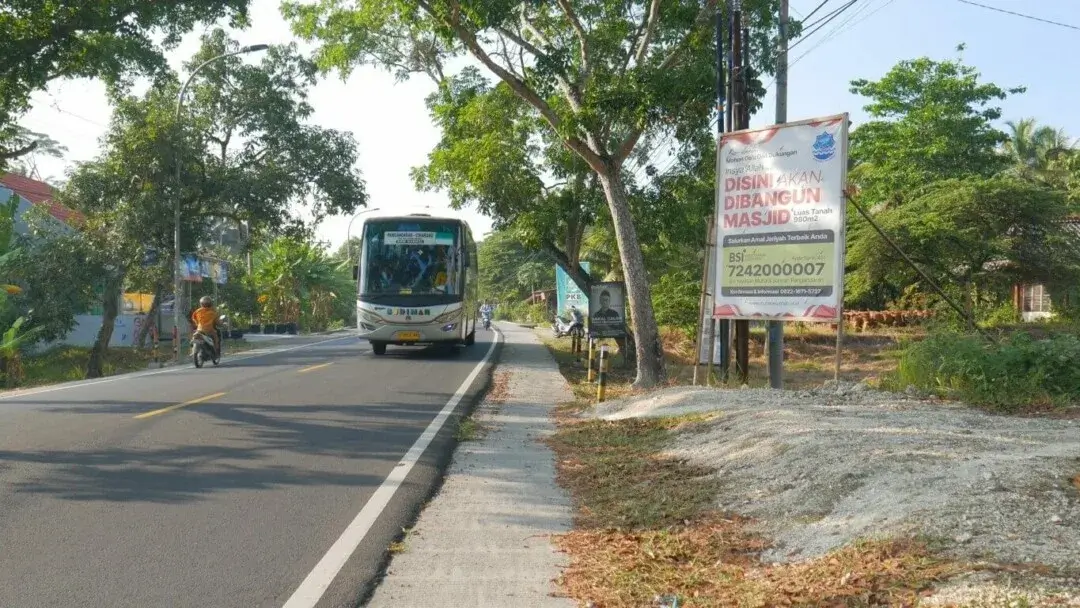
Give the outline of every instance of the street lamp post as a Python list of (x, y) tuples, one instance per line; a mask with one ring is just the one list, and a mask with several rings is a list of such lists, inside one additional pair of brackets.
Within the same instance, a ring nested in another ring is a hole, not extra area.
[(350, 262), (352, 261), (351, 246), (351, 228), (354, 220), (361, 215), (372, 212), (379, 211), (379, 208), (375, 208), (371, 209), (367, 209), (357, 213), (351, 218), (348, 225), (346, 239), (347, 257)]
[[(181, 165), (177, 154), (176, 165), (176, 192), (174, 204), (174, 342), (176, 362), (180, 361), (182, 346), (180, 299), (180, 294), (182, 286), (181, 275), (181, 238), (180, 231), (181, 209)], [(232, 56), (269, 49), (267, 44), (257, 44), (242, 47), (238, 50), (213, 57), (205, 61), (196, 67), (182, 86), (178, 95), (175, 112), (175, 125), (179, 126), (184, 97), (187, 89), (194, 78), (202, 69), (212, 63)]]

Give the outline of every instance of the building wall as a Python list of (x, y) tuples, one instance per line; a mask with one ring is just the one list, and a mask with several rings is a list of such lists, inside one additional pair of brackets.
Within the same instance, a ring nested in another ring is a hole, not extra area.
[[(101, 315), (85, 315), (76, 315), (76, 325), (68, 335), (61, 339), (50, 343), (37, 345), (36, 350), (41, 351), (61, 345), (80, 346), (91, 346), (95, 340), (101, 325)], [(118, 346), (131, 346), (134, 342), (134, 333), (131, 329), (136, 317), (141, 315), (121, 315), (116, 322), (116, 327), (110, 344)], [(15, 235), (26, 235), (30, 230), (25, 216), (28, 211), (35, 208), (34, 204), (19, 196), (14, 228)], [(6, 202), (15, 193), (10, 189), (0, 185), (0, 202)], [(72, 231), (70, 227), (58, 220), (52, 219), (56, 228), (67, 231)]]
[(1023, 284), (1014, 286), (1013, 291), (1013, 304), (1020, 311), (1022, 320), (1028, 322), (1049, 319), (1053, 315), (1049, 291), (1041, 284)]
[[(25, 217), (26, 213), (36, 206), (20, 196), (18, 200), (14, 229), (15, 234), (21, 235), (25, 235), (29, 232), (29, 227)], [(3, 186), (0, 186), (0, 203), (6, 203), (15, 192)], [(72, 229), (61, 221), (51, 218), (56, 228), (66, 231), (71, 231)]]
[[(48, 343), (36, 345), (33, 350), (39, 352), (60, 346), (68, 346), (89, 347), (93, 345), (101, 326), (101, 315), (76, 315), (76, 325), (64, 338)], [(113, 334), (110, 343), (110, 347), (129, 347), (134, 346), (136, 334), (146, 315), (124, 315), (118, 316), (115, 322)]]

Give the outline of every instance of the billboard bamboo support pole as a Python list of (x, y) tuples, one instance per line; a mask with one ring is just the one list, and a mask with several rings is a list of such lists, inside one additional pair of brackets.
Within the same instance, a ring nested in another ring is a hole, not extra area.
[(706, 242), (702, 278), (699, 296), (699, 310), (694, 341), (694, 364), (692, 385), (697, 386), (700, 364), (700, 355), (703, 344), (703, 333), (705, 329), (706, 299), (708, 288), (708, 280), (713, 252), (711, 246), (712, 214), (706, 219)]
[[(716, 331), (716, 320), (712, 315), (711, 309), (708, 313), (708, 342), (706, 375), (705, 386), (711, 386), (713, 378), (713, 365), (715, 361)], [(716, 235), (716, 226), (710, 215), (710, 221), (707, 233), (706, 250), (709, 254), (706, 265), (707, 273), (711, 273), (715, 271), (712, 261), (717, 254)], [(706, 295), (709, 302), (715, 302), (716, 285), (714, 283), (713, 290)]]

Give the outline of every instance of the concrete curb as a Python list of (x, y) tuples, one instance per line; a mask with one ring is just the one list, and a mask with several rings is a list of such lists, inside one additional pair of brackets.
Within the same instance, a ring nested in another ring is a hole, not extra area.
[(573, 523), (569, 496), (555, 483), (555, 458), (541, 439), (555, 431), (551, 413), (555, 403), (573, 396), (550, 353), (530, 330), (500, 322), (504, 338), (502, 354), (493, 374), (506, 374), (506, 391), (497, 402), (485, 400), (474, 415), (489, 430), (482, 439), (459, 444), (439, 494), (432, 500), (402, 543), (405, 551), (394, 556), (380, 585), (365, 606), (369, 608), (441, 608), (447, 606), (495, 606), (541, 608), (571, 608), (576, 603), (558, 596), (555, 581), (567, 559), (552, 547), (549, 536), (569, 531)]

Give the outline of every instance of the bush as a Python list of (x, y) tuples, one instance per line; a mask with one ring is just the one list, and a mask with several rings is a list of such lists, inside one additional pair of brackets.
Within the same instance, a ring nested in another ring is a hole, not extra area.
[(653, 303), (657, 324), (661, 326), (669, 326), (683, 330), (692, 335), (697, 324), (697, 317), (700, 304), (700, 293), (701, 283), (700, 276), (695, 277), (694, 271), (684, 270), (682, 271), (663, 275), (653, 287)]
[(902, 352), (895, 378), (900, 386), (912, 386), (976, 404), (1011, 410), (1030, 405), (1063, 404), (1080, 401), (1080, 368), (1075, 363), (1080, 360), (1080, 337), (1065, 332), (1046, 339), (1037, 339), (1026, 333), (1015, 333), (999, 344), (989, 344), (980, 336), (958, 333), (932, 334), (924, 340), (907, 345)]
[(1004, 302), (994, 307), (984, 310), (979, 311), (980, 322), (987, 327), (1000, 327), (1014, 325), (1021, 321), (1021, 312), (1010, 302)]
[(532, 304), (525, 302), (519, 302), (512, 304), (506, 304), (496, 307), (495, 314), (496, 320), (507, 320), (518, 323), (537, 324), (547, 324), (550, 320), (550, 314), (547, 307), (544, 303), (538, 303)]

